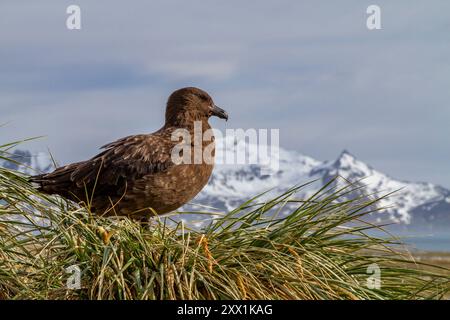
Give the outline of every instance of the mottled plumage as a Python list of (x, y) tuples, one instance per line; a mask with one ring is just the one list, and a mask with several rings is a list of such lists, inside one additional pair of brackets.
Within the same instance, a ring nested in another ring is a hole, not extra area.
[[(204, 163), (198, 164), (176, 164), (172, 162), (171, 155), (173, 147), (181, 141), (172, 141), (171, 137), (173, 132), (178, 129), (187, 129), (193, 140), (194, 130), (194, 121), (201, 121), (203, 132), (211, 128), (208, 122), (209, 117), (214, 115), (223, 118), (228, 119), (226, 112), (215, 105), (209, 94), (199, 89), (190, 87), (177, 90), (169, 98), (166, 109), (166, 120), (164, 126), (154, 133), (129, 136), (103, 146), (104, 151), (89, 160), (71, 164), (61, 167), (50, 173), (32, 177), (30, 181), (38, 183), (40, 191), (49, 194), (57, 194), (77, 202), (87, 204), (94, 213), (101, 215), (125, 215), (139, 219), (155, 214), (162, 214), (175, 210), (193, 198), (205, 185), (208, 181), (213, 169), (213, 164)], [(202, 141), (202, 149), (215, 142), (207, 141)]]

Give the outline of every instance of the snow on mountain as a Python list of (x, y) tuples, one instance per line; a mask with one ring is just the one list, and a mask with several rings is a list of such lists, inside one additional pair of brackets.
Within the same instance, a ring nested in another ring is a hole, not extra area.
[(324, 183), (335, 176), (339, 176), (353, 183), (359, 181), (365, 186), (365, 192), (371, 194), (383, 195), (393, 193), (389, 198), (383, 199), (378, 203), (383, 207), (394, 206), (387, 211), (394, 222), (411, 223), (411, 210), (426, 203), (433, 202), (445, 199), (449, 195), (449, 191), (441, 187), (428, 183), (407, 182), (394, 179), (376, 170), (359, 160), (347, 151), (345, 151), (334, 161), (325, 162), (312, 170), (310, 175), (322, 177)]
[[(383, 221), (387, 217), (389, 221), (406, 225), (433, 222), (432, 216), (436, 216), (450, 227), (450, 191), (442, 187), (430, 183), (418, 182), (409, 182), (394, 179), (359, 160), (346, 150), (334, 161), (319, 161), (298, 152), (278, 148), (275, 154), (279, 154), (279, 170), (265, 170), (263, 175), (262, 166), (258, 164), (236, 165), (217, 164), (209, 183), (199, 195), (191, 203), (211, 206), (221, 209), (231, 210), (244, 200), (273, 188), (273, 192), (266, 195), (267, 199), (271, 195), (285, 191), (292, 186), (316, 180), (317, 182), (297, 195), (305, 198), (336, 176), (340, 177), (337, 182), (343, 186), (346, 180), (353, 183), (358, 183), (363, 185), (364, 194), (369, 194), (380, 196), (393, 193), (390, 197), (381, 200), (378, 205), (385, 208), (384, 212), (388, 215), (383, 217)], [(224, 141), (217, 141), (218, 155), (242, 151), (245, 145), (235, 142), (232, 138)], [(257, 152), (258, 145), (251, 145), (245, 150), (247, 154)], [(233, 158), (232, 154), (224, 157)], [(193, 206), (187, 206), (190, 210)]]
[[(320, 162), (311, 158), (294, 151), (287, 151), (281, 148), (275, 147), (275, 157), (272, 162), (279, 160), (279, 167), (268, 164), (267, 166), (256, 163), (244, 164), (224, 164), (224, 161), (220, 161), (215, 167), (213, 174), (209, 183), (204, 189), (202, 194), (215, 197), (230, 198), (236, 198), (240, 199), (253, 196), (271, 189), (278, 191), (284, 191), (288, 188), (300, 183), (306, 179), (313, 168), (320, 164)], [(219, 159), (231, 159), (236, 158), (239, 153), (246, 154), (247, 160), (253, 155), (254, 159), (261, 158), (254, 155), (261, 152), (256, 144), (247, 144), (236, 142), (230, 137), (221, 141), (216, 141), (216, 157)]]

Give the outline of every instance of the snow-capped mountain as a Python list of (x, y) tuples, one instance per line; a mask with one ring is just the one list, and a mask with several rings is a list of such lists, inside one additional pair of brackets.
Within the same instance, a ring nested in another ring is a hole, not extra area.
[[(421, 182), (407, 182), (394, 179), (376, 170), (358, 159), (347, 151), (345, 151), (334, 161), (328, 161), (323, 163), (312, 170), (310, 175), (321, 178), (324, 183), (336, 176), (342, 177), (346, 180), (353, 182), (361, 181), (365, 188), (364, 193), (375, 194), (380, 196), (392, 193), (390, 197), (380, 200), (379, 204), (383, 207), (391, 206), (393, 208), (386, 210), (392, 221), (407, 224), (413, 223), (414, 216), (413, 211), (424, 211), (423, 214), (427, 215), (431, 215), (431, 203), (437, 203), (442, 201), (447, 204), (450, 199), (450, 191), (434, 184)], [(450, 223), (450, 206), (447, 206), (447, 218)], [(339, 180), (343, 183), (345, 181)]]
[[(265, 168), (258, 164), (242, 165), (217, 165), (209, 183), (204, 189), (191, 203), (199, 204), (228, 210), (232, 209), (246, 199), (269, 190), (274, 190), (265, 197), (285, 191), (292, 186), (318, 180), (296, 196), (307, 198), (315, 191), (336, 176), (341, 177), (335, 182), (344, 185), (346, 180), (353, 183), (358, 183), (362, 185), (364, 194), (376, 195), (380, 196), (392, 193), (392, 195), (379, 201), (379, 206), (386, 207), (381, 216), (377, 214), (376, 220), (382, 220), (396, 223), (416, 229), (450, 228), (450, 190), (430, 183), (401, 181), (394, 179), (359, 160), (348, 151), (342, 152), (335, 161), (319, 161), (295, 151), (280, 148), (274, 153), (278, 155), (279, 163), (279, 168), (273, 170)], [(232, 139), (217, 142), (218, 155), (239, 151), (249, 153), (256, 152), (257, 146), (251, 145), (244, 151), (244, 144), (237, 143)], [(187, 207), (192, 210), (192, 205)]]
[[(335, 161), (319, 161), (295, 151), (272, 147), (272, 161), (267, 165), (261, 165), (256, 161), (252, 164), (224, 164), (224, 159), (237, 159), (236, 154), (244, 154), (247, 160), (252, 158), (258, 160), (260, 150), (258, 145), (238, 142), (234, 139), (229, 138), (216, 141), (216, 159), (218, 163), (208, 184), (194, 200), (182, 209), (186, 211), (198, 210), (205, 206), (215, 208), (219, 211), (230, 210), (234, 208), (245, 200), (271, 189), (264, 197), (268, 198), (272, 195), (285, 191), (293, 186), (317, 180), (296, 196), (306, 198), (319, 188), (336, 176), (341, 176), (336, 182), (343, 184), (347, 181), (364, 185), (364, 194), (372, 194), (383, 195), (394, 192), (391, 196), (380, 201), (379, 205), (383, 207), (391, 207), (378, 214), (374, 219), (395, 222), (400, 225), (415, 229), (432, 229), (439, 228), (450, 229), (450, 190), (430, 183), (400, 181), (376, 170), (357, 158), (347, 151), (342, 152)], [(16, 150), (13, 154), (13, 159), (26, 165), (18, 167), (15, 163), (0, 161), (0, 166), (32, 173), (37, 173), (30, 168), (43, 172), (51, 170), (53, 165), (48, 156), (44, 153), (33, 155), (29, 151)]]

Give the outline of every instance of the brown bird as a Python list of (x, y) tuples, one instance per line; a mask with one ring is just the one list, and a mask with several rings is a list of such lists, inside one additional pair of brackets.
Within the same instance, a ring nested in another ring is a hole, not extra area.
[[(207, 120), (212, 116), (228, 120), (228, 115), (224, 110), (216, 106), (209, 94), (199, 88), (187, 87), (173, 92), (167, 102), (164, 127), (153, 133), (129, 136), (103, 146), (104, 151), (89, 160), (63, 166), (50, 173), (31, 177), (30, 181), (38, 184), (38, 190), (48, 194), (56, 194), (85, 205), (93, 212), (99, 215), (124, 215), (137, 219), (142, 219), (155, 214), (164, 214), (179, 208), (197, 195), (207, 183), (213, 170), (213, 162), (203, 161), (194, 163), (194, 150), (188, 158), (190, 161), (173, 161), (172, 152), (176, 146), (180, 144), (180, 140), (172, 137), (181, 128), (187, 133), (190, 140), (188, 147), (194, 149), (194, 122), (201, 124), (202, 134), (211, 128)], [(214, 137), (210, 136), (209, 142), (201, 138), (200, 147), (202, 152), (208, 149), (213, 159), (214, 155)], [(184, 149), (178, 153), (183, 156)]]

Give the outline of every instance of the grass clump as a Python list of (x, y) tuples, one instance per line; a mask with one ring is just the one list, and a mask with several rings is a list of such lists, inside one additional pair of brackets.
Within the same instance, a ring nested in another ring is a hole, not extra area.
[[(297, 200), (294, 194), (305, 186), (298, 186), (268, 201), (261, 201), (259, 196), (249, 200), (234, 210), (214, 219), (202, 230), (189, 229), (184, 223), (162, 217), (153, 219), (146, 226), (126, 218), (101, 218), (92, 216), (89, 211), (61, 198), (48, 196), (37, 192), (20, 172), (0, 168), (0, 299), (440, 299), (449, 291), (449, 270), (432, 266), (417, 268), (417, 264), (392, 237), (380, 238), (368, 235), (369, 231), (380, 227), (364, 222), (364, 216), (374, 212), (375, 199), (368, 197), (347, 198), (356, 188), (353, 184), (337, 190), (331, 183), (306, 200)], [(371, 275), (368, 271), (374, 266), (380, 270), (380, 288), (368, 286)], [(80, 270), (80, 289), (70, 289), (74, 275), (73, 270)], [(5, 145), (0, 157), (8, 159)], [(281, 209), (290, 211), (288, 215), (281, 214)]]

